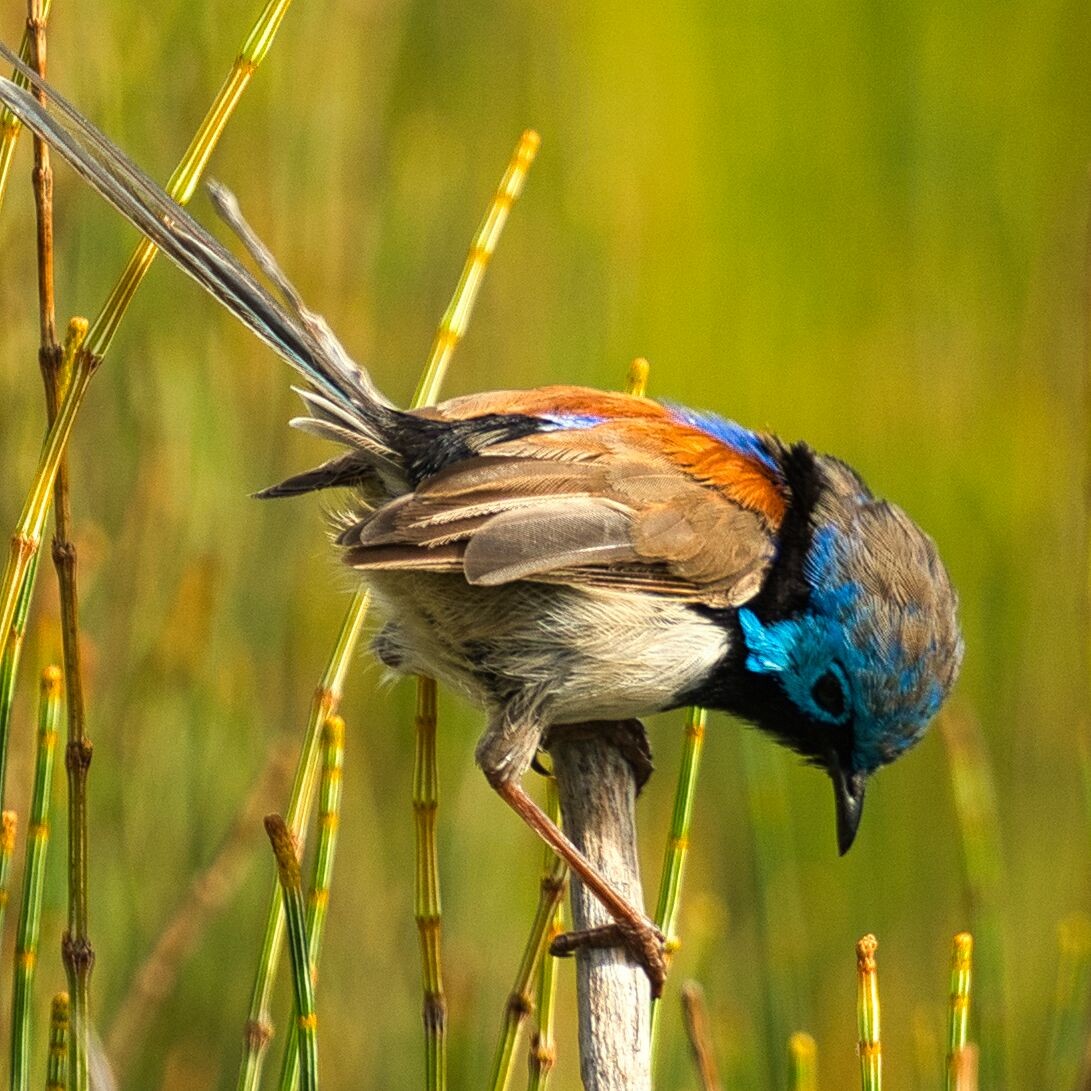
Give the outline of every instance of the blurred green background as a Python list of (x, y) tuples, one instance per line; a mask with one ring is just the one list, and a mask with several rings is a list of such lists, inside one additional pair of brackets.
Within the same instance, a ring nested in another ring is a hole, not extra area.
[[(706, 987), (725, 1083), (734, 1088), (783, 1087), (787, 1033), (804, 1027), (817, 1037), (823, 1087), (856, 1085), (853, 942), (866, 930), (878, 934), (888, 1087), (937, 1086), (951, 934), (975, 926), (980, 938), (976, 1026), (991, 1087), (1046, 1087), (1060, 920), (1089, 906), (1088, 813), (1083, 766), (1088, 680), (1081, 606), (1086, 585), (1084, 277), (1091, 129), (1091, 17), (1084, 3), (631, 3), (297, 1), (212, 163), (304, 292), (391, 396), (407, 401), (478, 221), (521, 129), (538, 127), (544, 146), (493, 265), (447, 392), (569, 381), (616, 388), (634, 354), (652, 360), (652, 391), (841, 454), (933, 533), (961, 591), (967, 653), (954, 704), (961, 724), (979, 724), (995, 778), (1000, 853), (970, 882), (941, 732), (875, 782), (857, 847), (838, 861), (827, 780), (720, 715), (710, 725), (681, 922), (684, 943), (667, 986), (661, 1087), (695, 1086), (678, 1016), (678, 986), (691, 975)], [(247, 494), (327, 455), (321, 444), (284, 427), (297, 408), (285, 367), (163, 261), (141, 292), (85, 407), (72, 447), (92, 736), (92, 922), (96, 1018), (127, 1087), (232, 1087), (272, 869), (259, 822), (249, 821), (218, 907), (161, 1003), (133, 993), (135, 976), (197, 874), (216, 857), (248, 795), (254, 815), (285, 805), (284, 779), (262, 777), (277, 754), (291, 755), (352, 585), (328, 549), (319, 500), (258, 504)], [(323, 1075), (328, 1087), (417, 1087), (423, 1074), (412, 887), (412, 686), (386, 687), (371, 658), (361, 657), (349, 681), (345, 812), (319, 994)], [(156, 177), (167, 177), (261, 6), (254, 0), (55, 0), (49, 62), (54, 82)], [(447, 697), (441, 701), (441, 853), (453, 1088), (481, 1087), (536, 895), (539, 845), (491, 793), (471, 762), (477, 715)], [(42, 436), (28, 140), (0, 220), (0, 530), (14, 526)], [(66, 170), (57, 169), (58, 304), (63, 316), (96, 312), (136, 237)], [(24, 664), (8, 798), (25, 814), (36, 671), (60, 654), (53, 572), (44, 566)], [(640, 802), (646, 890), (654, 901), (681, 737), (681, 713), (651, 724), (659, 770)], [(63, 820), (50, 858), (40, 1005), (64, 981), (56, 951), (64, 915)], [(558, 1088), (577, 1087), (570, 966), (563, 966)], [(21, 31), (22, 0), (5, 0), (0, 35), (13, 44)]]

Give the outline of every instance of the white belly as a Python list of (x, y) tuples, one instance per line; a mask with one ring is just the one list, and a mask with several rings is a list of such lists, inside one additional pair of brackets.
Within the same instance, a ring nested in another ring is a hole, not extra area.
[(534, 701), (552, 722), (629, 718), (677, 705), (679, 696), (699, 685), (728, 651), (728, 634), (678, 601), (643, 594), (520, 582), (496, 587), (471, 587), (460, 576), (402, 572), (372, 572), (367, 575), (386, 616), (394, 623), (382, 635), (387, 653), (401, 659), (402, 670), (432, 674), (491, 710), (518, 699)]

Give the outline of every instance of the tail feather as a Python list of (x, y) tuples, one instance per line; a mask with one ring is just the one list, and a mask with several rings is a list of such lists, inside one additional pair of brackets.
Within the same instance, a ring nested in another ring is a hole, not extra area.
[(0, 55), (32, 86), (48, 97), (48, 110), (27, 91), (8, 79), (0, 78), (0, 102), (66, 160), (100, 195), (218, 301), (334, 402), (354, 408), (367, 418), (395, 412), (371, 383), (370, 376), (350, 359), (321, 317), (308, 313), (296, 319), (214, 238), (67, 101), (23, 63), (7, 46), (0, 42)]

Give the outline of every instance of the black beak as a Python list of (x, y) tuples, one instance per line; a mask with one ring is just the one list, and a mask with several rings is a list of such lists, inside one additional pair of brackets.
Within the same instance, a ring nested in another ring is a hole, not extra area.
[(842, 767), (836, 752), (831, 752), (828, 767), (834, 789), (836, 809), (838, 846), (840, 855), (844, 855), (853, 844), (862, 815), (866, 782), (866, 776), (862, 773), (846, 773)]

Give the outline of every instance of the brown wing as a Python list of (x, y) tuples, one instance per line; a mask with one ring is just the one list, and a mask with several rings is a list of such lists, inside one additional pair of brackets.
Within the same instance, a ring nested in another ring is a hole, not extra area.
[(452, 466), (347, 529), (340, 537), (349, 564), (361, 569), (414, 569), (461, 572), (471, 584), (494, 585), (519, 579), (647, 590), (714, 604), (733, 605), (752, 597), (773, 554), (773, 542), (766, 517), (691, 477), (664, 453), (639, 449), (610, 428), (594, 428), (575, 437), (545, 434), (497, 445), (484, 454)]

